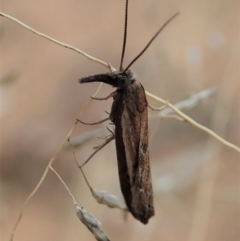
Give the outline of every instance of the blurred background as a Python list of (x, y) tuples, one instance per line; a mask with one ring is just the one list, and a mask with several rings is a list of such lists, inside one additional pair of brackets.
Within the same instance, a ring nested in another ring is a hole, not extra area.
[[(121, 211), (96, 204), (75, 162), (71, 150), (65, 145), (53, 165), (71, 190), (79, 203), (103, 223), (103, 228), (112, 240), (117, 241), (123, 240), (212, 241), (236, 241), (240, 239), (240, 203), (239, 190), (240, 165), (239, 154), (189, 124), (172, 119), (160, 120), (151, 111), (149, 116), (151, 166), (154, 191), (155, 215), (146, 227), (129, 215), (125, 222)], [(0, 117), (1, 164), (0, 229), (1, 240), (7, 240), (16, 221), (23, 203), (39, 181), (47, 164), (64, 140), (81, 109), (98, 87), (97, 83), (81, 85), (77, 82), (79, 78), (97, 73), (108, 72), (106, 68), (72, 51), (57, 45), (30, 32), (15, 23), (1, 17), (0, 22), (0, 81), (1, 102)], [(217, 90), (213, 96), (185, 113), (198, 122), (211, 129), (235, 145), (240, 145), (239, 121), (239, 79), (240, 75), (239, 44), (239, 11), (240, 3), (236, 0), (221, 0), (217, 1), (199, 0), (186, 1), (166, 0), (131, 0), (129, 6), (128, 35), (124, 67), (138, 54), (163, 23), (177, 11), (182, 13), (160, 35), (146, 52), (131, 68), (144, 86), (146, 90), (172, 103), (176, 103), (202, 90), (215, 86)], [(13, 16), (39, 31), (59, 40), (79, 48), (87, 53), (112, 64), (116, 69), (119, 65), (122, 45), (125, 0), (105, 0), (75, 1), (52, 0), (32, 1), (28, 0), (16, 1), (1, 0), (1, 11)], [(49, 172), (39, 190), (27, 205), (15, 235), (15, 240), (59, 240), (95, 240), (91, 233), (77, 218), (70, 198), (64, 187), (53, 173)], [(121, 197), (118, 177), (115, 147), (113, 141), (95, 156), (84, 168), (85, 174), (93, 188), (104, 190)], [(71, 140), (96, 130), (100, 130), (93, 138), (76, 149), (78, 161), (83, 162), (93, 152), (93, 147), (103, 142), (96, 137), (107, 135), (107, 123), (96, 126), (86, 126), (78, 124), (74, 129)], [(93, 100), (80, 119), (92, 123), (106, 117), (105, 111), (110, 111), (112, 100), (99, 102)], [(111, 87), (104, 85), (98, 96), (105, 96), (112, 91)], [(149, 99), (150, 103), (155, 106), (162, 105)]]

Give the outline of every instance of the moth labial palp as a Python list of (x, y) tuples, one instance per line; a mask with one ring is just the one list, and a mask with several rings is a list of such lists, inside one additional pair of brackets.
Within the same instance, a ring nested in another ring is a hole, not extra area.
[(129, 69), (134, 62), (143, 54), (153, 41), (168, 23), (178, 15), (179, 13), (174, 14), (157, 32), (151, 39), (146, 46), (133, 60), (125, 69), (122, 67), (125, 50), (127, 31), (128, 0), (126, 0), (124, 37), (121, 61), (119, 71), (115, 71), (111, 73), (98, 74), (80, 79), (79, 83), (102, 82), (116, 88), (116, 91), (104, 98), (93, 98), (99, 100), (105, 100), (112, 97), (113, 101), (109, 117), (110, 121), (114, 124), (115, 128), (115, 135), (114, 135), (116, 147), (118, 168), (121, 190), (128, 208), (134, 217), (144, 224), (148, 223), (148, 220), (154, 215), (153, 196), (148, 144), (148, 104), (144, 88), (140, 82), (136, 80), (131, 70)]

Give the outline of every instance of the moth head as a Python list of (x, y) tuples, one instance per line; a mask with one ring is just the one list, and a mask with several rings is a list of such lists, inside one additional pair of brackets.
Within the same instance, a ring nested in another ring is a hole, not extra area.
[(79, 80), (80, 83), (100, 82), (102, 82), (110, 85), (117, 88), (118, 90), (122, 90), (129, 86), (133, 84), (136, 80), (131, 70), (126, 70), (128, 71), (117, 71), (110, 73), (101, 74), (97, 74), (92, 76), (85, 77)]
[(117, 76), (116, 81), (116, 85), (113, 87), (117, 87), (118, 90), (120, 90), (124, 89), (129, 86), (133, 84), (136, 80), (131, 71), (132, 70), (128, 70), (125, 72), (121, 72), (117, 73), (116, 78)]

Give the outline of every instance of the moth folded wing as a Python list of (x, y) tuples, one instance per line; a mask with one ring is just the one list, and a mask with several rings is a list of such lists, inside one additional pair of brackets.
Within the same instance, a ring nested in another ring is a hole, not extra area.
[(151, 170), (149, 157), (148, 142), (148, 131), (147, 112), (147, 108), (146, 111), (142, 114), (141, 123), (140, 137), (138, 153), (138, 169), (136, 174), (135, 185), (138, 190), (138, 195), (133, 197), (133, 204), (137, 206), (137, 208), (139, 211), (139, 218), (143, 223), (147, 223), (149, 219), (150, 218), (154, 215), (153, 196), (152, 182), (151, 177)]
[[(147, 103), (144, 89), (139, 82), (130, 86), (121, 93), (118, 94), (114, 99), (110, 116), (110, 119), (115, 123), (115, 136), (118, 164), (120, 183), (122, 192), (128, 208), (134, 217), (145, 224), (149, 221), (148, 220), (153, 214), (153, 210), (151, 198), (146, 197), (146, 192), (142, 191), (152, 191), (151, 187), (151, 183), (144, 187), (144, 182), (145, 178), (140, 177), (142, 173), (145, 177), (147, 173), (150, 176), (150, 169), (142, 170), (145, 162), (149, 164), (149, 158), (148, 149), (144, 156), (139, 154), (140, 150), (140, 145), (144, 144), (148, 147), (148, 114)], [(141, 140), (145, 137), (145, 141)], [(149, 190), (145, 190), (147, 186)], [(145, 167), (149, 168), (149, 166)]]
[[(145, 103), (145, 99), (143, 99), (143, 103), (139, 103), (137, 95), (142, 94), (142, 89), (140, 85), (136, 85), (134, 84), (125, 90), (122, 96), (122, 101), (119, 101), (118, 107), (116, 109), (118, 113), (114, 115), (117, 117), (115, 122), (116, 128), (116, 144), (118, 160), (119, 170), (119, 174), (122, 192), (129, 210), (135, 218), (144, 223), (148, 223), (147, 222), (146, 218), (142, 217), (143, 207), (142, 200), (138, 199), (141, 197), (140, 191), (139, 170), (139, 149), (141, 130), (141, 119), (147, 117), (147, 103)], [(114, 113), (114, 110), (111, 111)], [(138, 105), (142, 105), (142, 107)]]
[(116, 87), (116, 80), (115, 78), (116, 74), (114, 73), (106, 73), (104, 74), (98, 74), (91, 76), (86, 77), (79, 79), (79, 81), (82, 85), (82, 83), (99, 82), (102, 82), (110, 85), (114, 87)]
[[(129, 114), (126, 110), (126, 104), (124, 98), (126, 97), (121, 93), (115, 98), (113, 103), (111, 112), (110, 117), (115, 125), (115, 139), (117, 155), (118, 167), (119, 177), (121, 190), (125, 200), (127, 207), (134, 217), (138, 219), (134, 208), (132, 205), (133, 194), (132, 191), (132, 178), (133, 172), (132, 167), (132, 163), (137, 161), (136, 143), (134, 141), (135, 131), (132, 130), (132, 126), (135, 126), (131, 119), (129, 119)], [(134, 160), (133, 162), (132, 157)]]
[(128, 105), (128, 113), (132, 112), (131, 117), (131, 121), (135, 128), (134, 140), (136, 151), (135, 161), (132, 161), (132, 169), (135, 170), (132, 182), (132, 191), (133, 195), (132, 206), (134, 209), (135, 214), (140, 221), (145, 224), (148, 222), (149, 218), (154, 215), (153, 200), (153, 195), (151, 177), (150, 165), (149, 161), (148, 138), (148, 105), (144, 89), (140, 82), (136, 82), (136, 84), (132, 85), (132, 88), (129, 88), (130, 94)]

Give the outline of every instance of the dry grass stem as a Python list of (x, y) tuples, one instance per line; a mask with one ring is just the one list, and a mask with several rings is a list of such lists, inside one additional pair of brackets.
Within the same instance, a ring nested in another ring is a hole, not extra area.
[(70, 196), (72, 199), (74, 205), (77, 203), (75, 197), (74, 196), (66, 184), (61, 177), (57, 172), (51, 165), (49, 168), (58, 178), (61, 182), (68, 192)]
[[(192, 109), (198, 105), (198, 104), (211, 97), (216, 91), (216, 87), (212, 87), (205, 90), (199, 92), (182, 101), (176, 103), (174, 106), (175, 107), (179, 110)], [(159, 112), (159, 115), (160, 117), (168, 115), (175, 113), (176, 112), (172, 109), (168, 107), (169, 108), (165, 108)]]
[(183, 118), (177, 115), (164, 115), (159, 117), (162, 119), (175, 119), (179, 121), (185, 121)]
[(148, 104), (148, 106), (151, 110), (156, 111), (160, 111), (166, 108), (168, 106), (166, 104), (161, 107), (153, 107), (152, 105)]
[(92, 215), (86, 210), (78, 205), (75, 205), (76, 213), (79, 219), (90, 231), (98, 241), (110, 241), (109, 237), (106, 234), (101, 227), (102, 226), (100, 222)]
[[(199, 103), (213, 95), (216, 91), (216, 88), (214, 87), (207, 89), (193, 95), (191, 97), (179, 102), (173, 105), (176, 107), (180, 110), (183, 109), (191, 109), (198, 105)], [(180, 121), (184, 121), (185, 120), (181, 117), (177, 115), (174, 115), (174, 110), (169, 107), (168, 108), (166, 104), (159, 108), (161, 110), (157, 113), (157, 117), (159, 117), (159, 120), (164, 119), (171, 118), (176, 119)], [(154, 134), (160, 123), (160, 121), (158, 121), (156, 125), (155, 125), (151, 135), (150, 134), (149, 140), (151, 141), (154, 135)], [(149, 107), (153, 110), (158, 110), (158, 108)]]
[(75, 47), (65, 43), (59, 41), (51, 37), (36, 30), (25, 24), (19, 20), (9, 15), (2, 12), (0, 12), (0, 16), (4, 17), (18, 24), (24, 28), (39, 36), (44, 38), (61, 46), (67, 48), (76, 52), (84, 56), (89, 59), (102, 65), (109, 68), (111, 70), (113, 69), (111, 65), (90, 55), (79, 49)]
[(11, 232), (11, 234), (9, 240), (12, 241), (14, 238), (15, 232), (18, 226), (19, 222), (20, 222), (23, 215), (23, 212), (26, 206), (29, 201), (35, 194), (36, 193), (43, 182), (48, 172), (50, 167), (57, 157), (61, 150), (67, 140), (69, 135), (71, 134), (73, 130), (75, 125), (73, 125), (70, 130), (67, 136), (54, 155), (50, 160), (41, 178), (38, 183), (34, 189), (27, 198), (23, 204), (19, 215), (17, 220)]
[[(50, 167), (53, 163), (62, 149), (64, 145), (69, 139), (75, 127), (76, 123), (74, 123), (71, 128), (67, 135), (60, 146), (56, 152), (50, 160), (41, 178), (38, 183), (34, 189), (27, 198), (23, 204), (19, 215), (17, 220), (11, 232), (9, 240), (12, 241), (14, 238), (15, 232), (21, 219), (23, 215), (23, 212), (26, 206), (29, 201), (35, 194), (36, 193), (43, 182), (48, 172)], [(91, 103), (92, 99), (89, 99), (89, 100), (83, 107), (80, 112), (78, 116), (81, 116), (87, 106)], [(101, 83), (95, 93), (94, 96), (98, 94), (102, 85), (102, 83)]]
[(214, 132), (206, 127), (198, 123), (182, 112), (173, 105), (162, 99), (157, 96), (154, 95), (146, 91), (147, 95), (152, 98), (164, 104), (166, 104), (176, 113), (182, 118), (186, 121), (193, 125), (195, 127), (205, 132), (220, 142), (224, 145), (229, 147), (232, 149), (238, 151), (236, 152), (240, 152), (240, 148), (233, 144), (229, 142), (222, 138)]
[(96, 240), (101, 241), (110, 241), (110, 240), (101, 227), (102, 225), (100, 221), (98, 220), (91, 214), (86, 210), (78, 205), (78, 204), (72, 193), (66, 184), (57, 172), (50, 165), (49, 169), (51, 169), (59, 179), (66, 189), (71, 197), (74, 205), (77, 216), (82, 223), (89, 229), (91, 233), (95, 236)]
[[(105, 191), (101, 190), (94, 190), (89, 183), (86, 176), (81, 167), (81, 166), (78, 165), (79, 169), (80, 169), (85, 180), (92, 194), (95, 199), (99, 204), (103, 204), (111, 208), (117, 208), (126, 212), (128, 209), (124, 201), (119, 199), (118, 197)], [(76, 160), (76, 156), (74, 152), (74, 154)], [(76, 161), (78, 164), (77, 160)]]
[(76, 156), (76, 154), (73, 147), (69, 141), (70, 146), (72, 147), (72, 151), (74, 156), (75, 161), (83, 176), (85, 181), (91, 192), (96, 201), (100, 204), (103, 204), (111, 208), (117, 208), (124, 211), (124, 212), (128, 211), (128, 209), (124, 201), (119, 199), (118, 197), (105, 191), (99, 190), (95, 190), (93, 189), (88, 181), (86, 176), (81, 166), (80, 166)]

